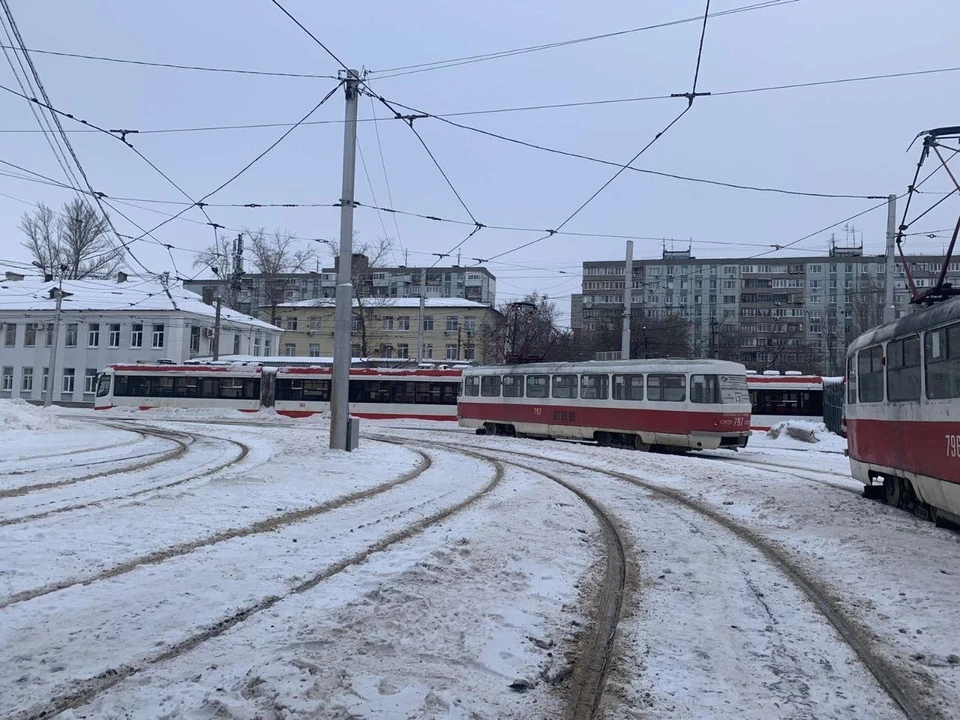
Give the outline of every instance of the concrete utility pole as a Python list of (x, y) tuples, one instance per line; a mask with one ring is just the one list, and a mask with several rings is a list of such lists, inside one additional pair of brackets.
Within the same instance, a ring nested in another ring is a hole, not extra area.
[(883, 318), (884, 323), (891, 322), (896, 319), (895, 296), (895, 250), (896, 228), (896, 206), (897, 194), (890, 194), (888, 198), (888, 211), (886, 245), (885, 290), (885, 298)]
[(419, 311), (418, 346), (417, 358), (419, 363), (423, 361), (424, 345), (424, 325), (425, 303), (425, 297), (426, 269), (421, 269), (420, 278)]
[(219, 354), (221, 327), (222, 297), (218, 294), (215, 299), (215, 321), (213, 343), (213, 360), (215, 361), (219, 360)]
[(352, 244), (358, 100), (359, 76), (356, 70), (348, 69), (345, 84), (345, 115), (342, 190), (340, 203), (341, 209), (339, 258), (335, 313), (334, 356), (331, 397), (330, 449), (348, 450), (347, 433), (349, 418), (349, 373), (351, 365), (351, 322), (353, 291), (352, 284)]
[(45, 391), (44, 403), (44, 407), (49, 407), (52, 405), (53, 389), (56, 377), (56, 368), (59, 340), (59, 333), (61, 321), (62, 300), (63, 294), (62, 288), (63, 280), (63, 273), (66, 267), (61, 267), (57, 291), (56, 292), (56, 310), (50, 354), (47, 387)]
[(624, 301), (621, 346), (621, 360), (630, 360), (631, 325), (632, 281), (633, 253), (633, 241), (629, 240), (626, 243), (625, 276)]

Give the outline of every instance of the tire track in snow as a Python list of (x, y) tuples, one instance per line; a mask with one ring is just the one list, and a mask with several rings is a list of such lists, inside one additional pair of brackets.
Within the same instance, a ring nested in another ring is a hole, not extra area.
[[(187, 451), (190, 444), (195, 440), (196, 436), (184, 433), (142, 428), (137, 428), (137, 432), (175, 442), (176, 447), (170, 450), (162, 451), (160, 456), (151, 460), (65, 480), (21, 486), (0, 491), (0, 499), (22, 496), (36, 492), (55, 488), (64, 487), (103, 477), (137, 471), (182, 457)], [(185, 435), (191, 438), (190, 443), (179, 438)], [(108, 425), (115, 429), (127, 429), (114, 425)]]
[(0, 610), (10, 606), (79, 585), (85, 585), (123, 575), (143, 566), (158, 564), (172, 558), (182, 556), (199, 549), (237, 538), (274, 531), (282, 527), (300, 522), (363, 499), (373, 497), (417, 478), (431, 466), (433, 460), (423, 452), (415, 450), (421, 458), (416, 467), (389, 481), (373, 487), (331, 499), (319, 504), (269, 517), (247, 526), (228, 529), (207, 537), (169, 547), (131, 559), (95, 575), (79, 578), (72, 578), (15, 594), (0, 601)]
[[(208, 477), (244, 460), (250, 452), (250, 447), (241, 442), (224, 438), (188, 433), (175, 433), (179, 435), (185, 435), (191, 438), (191, 443), (185, 443), (180, 456), (201, 437), (229, 444), (240, 449), (236, 456), (198, 474), (192, 475), (173, 481), (150, 486), (133, 492), (110, 496), (53, 509), (10, 518), (0, 519), (0, 527), (24, 523), (63, 513), (77, 511), (110, 502), (127, 500), (185, 484)], [(103, 473), (95, 477), (99, 477), (130, 472), (130, 467), (122, 471)], [(149, 467), (159, 464), (162, 460), (143, 464), (142, 467)], [(161, 433), (166, 431), (156, 431)]]
[[(925, 678), (915, 669), (908, 670), (896, 665), (884, 656), (866, 630), (862, 628), (841, 609), (832, 597), (831, 591), (807, 571), (788, 559), (775, 544), (706, 503), (690, 497), (682, 492), (617, 471), (564, 460), (558, 460), (531, 453), (491, 449), (486, 452), (508, 453), (512, 456), (522, 456), (615, 478), (645, 490), (668, 501), (691, 510), (724, 528), (758, 551), (812, 602), (874, 677), (880, 686), (909, 720), (947, 720), (925, 692)], [(440, 447), (462, 447), (451, 443), (433, 443)], [(481, 451), (480, 456), (495, 459)]]
[[(208, 640), (219, 636), (253, 616), (273, 607), (287, 598), (307, 592), (326, 580), (353, 566), (361, 564), (374, 554), (412, 537), (472, 505), (495, 489), (504, 478), (504, 468), (500, 461), (471, 452), (455, 449), (454, 452), (474, 457), (492, 465), (495, 470), (494, 477), (478, 490), (459, 502), (419, 520), (369, 545), (364, 549), (326, 567), (300, 583), (284, 594), (270, 596), (240, 609), (228, 617), (187, 637), (157, 654), (134, 664), (109, 669), (90, 678), (71, 683), (71, 688), (48, 700), (11, 715), (11, 720), (44, 720), (86, 703), (128, 678), (151, 667), (176, 658), (190, 651)], [(403, 441), (390, 441), (402, 445)]]

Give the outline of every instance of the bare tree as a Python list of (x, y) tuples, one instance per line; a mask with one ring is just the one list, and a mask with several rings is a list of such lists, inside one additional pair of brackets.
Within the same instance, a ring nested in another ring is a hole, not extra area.
[(679, 314), (672, 314), (662, 318), (644, 318), (634, 315), (631, 320), (631, 357), (638, 358), (690, 358), (693, 354), (691, 339), (691, 322)]
[(560, 316), (560, 311), (556, 304), (546, 296), (535, 292), (518, 301), (502, 303), (498, 309), (500, 314), (495, 320), (486, 322), (480, 329), (479, 340), (484, 356), (488, 359), (503, 363), (523, 363), (565, 359), (573, 350), (572, 338), (566, 338), (568, 334), (559, 328), (557, 322)]
[(225, 306), (239, 312), (249, 312), (251, 308), (242, 309), (240, 299), (240, 289), (237, 284), (230, 282), (230, 273), (232, 269), (231, 255), (233, 251), (233, 241), (224, 236), (218, 236), (215, 245), (209, 246), (196, 255), (192, 263), (193, 267), (208, 267), (222, 282), (217, 291), (221, 300)]
[(105, 277), (113, 274), (123, 265), (123, 253), (112, 244), (108, 236), (109, 224), (106, 217), (97, 213), (89, 204), (78, 198), (64, 204), (62, 211), (59, 215), (41, 202), (34, 213), (25, 213), (21, 219), (20, 228), (28, 239), (22, 245), (29, 250), (34, 260), (46, 275), (61, 274), (66, 279), (79, 279), (89, 277)]

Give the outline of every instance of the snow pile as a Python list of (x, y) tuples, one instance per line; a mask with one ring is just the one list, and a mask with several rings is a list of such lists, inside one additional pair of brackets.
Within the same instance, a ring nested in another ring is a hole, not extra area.
[(161, 407), (142, 409), (135, 407), (114, 407), (110, 409), (96, 412), (98, 417), (108, 417), (120, 415), (137, 419), (174, 420), (222, 420), (243, 421), (259, 423), (266, 422), (273, 422), (285, 424), (307, 424), (316, 425), (329, 424), (327, 413), (319, 413), (303, 418), (292, 418), (278, 413), (273, 409), (261, 409), (255, 412), (247, 412), (229, 408), (197, 408)]
[(777, 423), (767, 432), (767, 436), (774, 439), (778, 439), (784, 436), (805, 442), (812, 443), (816, 443), (820, 441), (820, 437), (830, 432), (823, 422), (816, 422), (792, 419)]
[(25, 430), (39, 430), (59, 428), (61, 424), (55, 415), (31, 404), (21, 399), (5, 399), (0, 401), (0, 431)]

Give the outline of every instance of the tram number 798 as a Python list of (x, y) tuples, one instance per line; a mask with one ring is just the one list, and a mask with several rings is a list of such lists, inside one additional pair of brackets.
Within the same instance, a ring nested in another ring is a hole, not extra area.
[(947, 457), (960, 457), (960, 435), (948, 434), (944, 436), (946, 440)]

